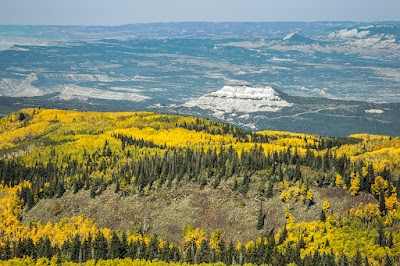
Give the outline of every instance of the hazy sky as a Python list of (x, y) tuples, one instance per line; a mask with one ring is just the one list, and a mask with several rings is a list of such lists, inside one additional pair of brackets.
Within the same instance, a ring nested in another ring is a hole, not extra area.
[(259, 0), (144, 0), (140, 1), (136, 0), (0, 0), (0, 24), (47, 24), (70, 25), (116, 25), (147, 22), (206, 21), (220, 22), (225, 21), (253, 21), (258, 22), (263, 21), (267, 22), (274, 21), (316, 21), (339, 20), (364, 21), (393, 20), (400, 20), (400, 0)]

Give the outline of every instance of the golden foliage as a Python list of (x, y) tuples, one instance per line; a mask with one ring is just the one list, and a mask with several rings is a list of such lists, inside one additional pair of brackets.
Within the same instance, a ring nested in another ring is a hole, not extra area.
[[(59, 167), (66, 167), (65, 157), (84, 162), (83, 150), (90, 154), (101, 151), (107, 142), (112, 152), (116, 154), (121, 165), (129, 161), (122, 153), (127, 152), (136, 157), (163, 154), (163, 149), (127, 147), (124, 152), (121, 148), (122, 142), (112, 135), (121, 134), (150, 142), (160, 146), (201, 149), (207, 150), (222, 147), (231, 147), (238, 152), (247, 151), (254, 147), (254, 143), (241, 141), (230, 133), (212, 134), (204, 130), (189, 130), (179, 125), (186, 124), (196, 124), (196, 118), (141, 112), (108, 113), (55, 110), (25, 109), (0, 119), (0, 155), (5, 158), (16, 157), (27, 166), (33, 166), (39, 162), (46, 166), (50, 157)], [(338, 256), (342, 251), (353, 256), (358, 248), (375, 262), (382, 258), (388, 250), (372, 243), (376, 235), (375, 230), (366, 230), (365, 226), (371, 228), (376, 220), (380, 220), (387, 226), (398, 226), (400, 222), (400, 206), (395, 190), (391, 184), (380, 176), (376, 176), (371, 188), (372, 193), (377, 195), (384, 190), (387, 214), (382, 218), (378, 204), (362, 204), (349, 210), (349, 218), (327, 216), (326, 222), (314, 221), (296, 223), (290, 209), (286, 208), (286, 219), (288, 236), (279, 248), (283, 249), (288, 243), (297, 243), (303, 238), (307, 246), (301, 249), (301, 256), (312, 254), (317, 250), (321, 253), (333, 252)], [(83, 216), (62, 219), (56, 224), (48, 223), (44, 225), (34, 222), (29, 225), (22, 224), (18, 218), (22, 211), (22, 205), (17, 194), (18, 189), (33, 185), (28, 182), (24, 182), (12, 188), (4, 186), (0, 186), (0, 246), (6, 241), (29, 237), (36, 243), (43, 236), (49, 237), (53, 245), (60, 245), (77, 234), (83, 239), (100, 231), (110, 240), (112, 231), (107, 228), (98, 228), (93, 220)], [(361, 160), (368, 164), (372, 163), (376, 173), (386, 168), (398, 175), (400, 171), (400, 138), (365, 134), (357, 134), (350, 137), (362, 139), (362, 143), (341, 145), (330, 150), (337, 158), (345, 154), (353, 164)], [(320, 156), (327, 151), (315, 148), (321, 147), (318, 136), (288, 132), (264, 131), (259, 133), (273, 137), (268, 143), (259, 144), (267, 155), (288, 150), (293, 154), (305, 155), (308, 148), (313, 155)], [(284, 180), (278, 184), (280, 199), (285, 202), (298, 202), (305, 203), (314, 201), (314, 192), (302, 180), (295, 183)], [(195, 246), (199, 248), (206, 239), (205, 230), (188, 226), (183, 231), (183, 247)], [(110, 261), (97, 261), (99, 265), (158, 265), (181, 264), (126, 259)], [(359, 193), (361, 180), (368, 175), (368, 168), (364, 166), (359, 173), (350, 175), (349, 193), (354, 196)], [(216, 229), (210, 236), (210, 246), (219, 253), (222, 240), (222, 232)], [(136, 180), (135, 176), (120, 183), (120, 190), (129, 194), (133, 189), (132, 185)], [(150, 237), (128, 232), (128, 241), (139, 241), (147, 244), (151, 241)], [(2, 265), (35, 265), (34, 261), (29, 258), (12, 260)], [(115, 173), (108, 169), (103, 172), (95, 172), (90, 176), (111, 180)], [(390, 253), (400, 255), (400, 235), (393, 229), (395, 246)], [(336, 186), (347, 189), (343, 176), (338, 173), (332, 173)], [(265, 239), (260, 239), (244, 244), (245, 250), (252, 250)], [(331, 208), (330, 204), (325, 198), (321, 208), (326, 212)], [(40, 264), (52, 264), (52, 260), (41, 259)], [(27, 117), (21, 121), (17, 118), (22, 111)], [(214, 130), (220, 130), (217, 125), (207, 122)], [(237, 242), (236, 249), (240, 251), (243, 247), (241, 242)], [(159, 239), (158, 246), (165, 246), (165, 242)], [(50, 183), (44, 185), (44, 191), (50, 188)], [(144, 194), (149, 192), (146, 186)], [(95, 262), (87, 262), (88, 266)]]
[(328, 202), (326, 198), (325, 197), (322, 205), (322, 209), (325, 213), (326, 212), (330, 209), (330, 203)]
[(210, 241), (210, 245), (212, 249), (213, 249), (217, 252), (219, 252), (221, 251), (220, 247), (222, 240), (222, 233), (220, 229), (217, 229), (211, 233)]
[(353, 196), (357, 195), (360, 188), (360, 180), (358, 172), (357, 175), (353, 176), (351, 181), (351, 185), (349, 189), (351, 195)]
[(182, 234), (183, 240), (183, 244), (185, 248), (188, 248), (195, 244), (198, 249), (200, 247), (202, 242), (206, 240), (205, 232), (204, 229), (196, 228), (195, 230), (190, 224), (189, 226), (185, 226)]

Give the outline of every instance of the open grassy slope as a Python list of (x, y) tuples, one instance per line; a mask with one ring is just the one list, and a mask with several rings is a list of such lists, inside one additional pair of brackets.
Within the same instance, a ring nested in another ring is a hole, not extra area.
[[(163, 238), (177, 243), (181, 241), (182, 228), (189, 224), (199, 228), (205, 228), (209, 234), (219, 228), (227, 239), (231, 239), (235, 242), (240, 241), (247, 242), (258, 237), (260, 233), (256, 228), (257, 219), (261, 198), (255, 189), (249, 191), (246, 196), (232, 192), (229, 184), (221, 184), (221, 188), (215, 189), (208, 187), (201, 189), (195, 185), (190, 185), (179, 188), (163, 189), (155, 192), (148, 196), (134, 196), (122, 197), (116, 194), (111, 187), (94, 199), (90, 198), (89, 191), (81, 191), (75, 194), (69, 191), (60, 198), (56, 199), (46, 199), (39, 201), (37, 205), (23, 215), (22, 220), (26, 225), (33, 221), (40, 221), (43, 225), (48, 221), (55, 223), (66, 217), (82, 214), (95, 219), (97, 226), (110, 228), (114, 230), (132, 230), (140, 224), (146, 222), (149, 227), (149, 233), (157, 234)], [(315, 204), (309, 207), (303, 205), (299, 203), (293, 203), (290, 207), (296, 221), (306, 221), (319, 220), (320, 212), (324, 198), (328, 199), (331, 203), (331, 211), (335, 213), (344, 213), (352, 207), (356, 207), (360, 202), (369, 203), (376, 203), (375, 199), (370, 195), (362, 193), (354, 198), (341, 188), (314, 188), (314, 194)], [(263, 206), (266, 216), (265, 222), (267, 231), (273, 229), (277, 230), (285, 224), (285, 216), (286, 204), (276, 196), (263, 202)]]

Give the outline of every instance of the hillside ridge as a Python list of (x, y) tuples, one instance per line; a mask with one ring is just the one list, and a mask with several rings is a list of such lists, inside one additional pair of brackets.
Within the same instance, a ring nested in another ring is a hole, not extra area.
[[(0, 210), (0, 214), (12, 221), (0, 223), (2, 248), (10, 245), (16, 250), (20, 250), (18, 245), (5, 239), (21, 239), (32, 242), (34, 247), (44, 238), (48, 238), (53, 248), (58, 248), (65, 260), (79, 261), (63, 245), (69, 241), (88, 241), (88, 233), (100, 239), (102, 233), (107, 242), (117, 238), (133, 245), (150, 245), (154, 235), (162, 242), (175, 243), (170, 250), (179, 253), (178, 257), (166, 259), (157, 253), (144, 257), (139, 246), (130, 258), (161, 258), (168, 261), (205, 262), (222, 261), (228, 264), (231, 259), (254, 263), (261, 262), (272, 263), (286, 255), (285, 263), (310, 260), (317, 251), (322, 261), (327, 254), (337, 261), (344, 255), (353, 259), (358, 251), (375, 263), (383, 262), (387, 253), (394, 262), (400, 260), (400, 235), (398, 229), (400, 224), (399, 197), (397, 193), (399, 188), (400, 137), (363, 134), (355, 134), (348, 137), (331, 137), (297, 133), (274, 131), (251, 132), (228, 124), (200, 118), (144, 112), (130, 112), (108, 113), (34, 108), (21, 110), (0, 119), (0, 199), (7, 203)], [(275, 255), (258, 261), (252, 252), (261, 247), (260, 240), (270, 244)], [(221, 256), (231, 240), (239, 255)], [(200, 245), (208, 245), (215, 257), (200, 258), (205, 248)], [(198, 250), (193, 254), (186, 244), (193, 237)], [(291, 248), (298, 250), (298, 255), (287, 255)], [(0, 248), (1, 259), (8, 257)], [(13, 235), (18, 227), (19, 235)], [(103, 258), (114, 258), (108, 255)]]

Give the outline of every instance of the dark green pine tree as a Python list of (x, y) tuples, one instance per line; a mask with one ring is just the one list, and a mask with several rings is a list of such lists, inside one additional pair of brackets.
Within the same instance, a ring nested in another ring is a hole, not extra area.
[(227, 264), (227, 251), (225, 243), (226, 242), (222, 239), (220, 243), (220, 251), (217, 257), (218, 257), (218, 261), (222, 261), (223, 263)]
[(280, 245), (286, 240), (288, 233), (286, 226), (286, 224), (285, 224), (281, 233), (280, 234), (278, 242), (278, 245)]
[(62, 181), (60, 179), (57, 183), (56, 190), (56, 196), (57, 198), (61, 198), (65, 192), (65, 189)]
[(48, 237), (43, 238), (41, 237), (38, 241), (35, 247), (36, 253), (37, 258), (49, 258), (49, 260), (52, 256), (52, 248), (51, 243)]
[(250, 177), (248, 173), (245, 173), (243, 179), (242, 183), (239, 188), (239, 192), (243, 194), (244, 195), (246, 195), (249, 189), (250, 179)]
[(187, 251), (186, 257), (186, 261), (191, 264), (197, 264), (197, 246), (195, 245), (191, 246)]
[(33, 241), (30, 237), (26, 239), (25, 242), (27, 252), (26, 255), (35, 259), (35, 246)]
[(287, 263), (285, 257), (282, 253), (278, 252), (273, 255), (275, 256), (272, 256), (272, 265), (286, 265)]
[(374, 182), (375, 176), (374, 170), (373, 163), (369, 163), (371, 164), (368, 164), (368, 171), (367, 180), (368, 178), (367, 187), (367, 192), (370, 192), (371, 184), (375, 183)]
[(95, 198), (96, 196), (96, 190), (94, 186), (91, 186), (90, 189), (90, 196), (91, 198)]
[(264, 227), (264, 223), (265, 215), (263, 211), (262, 204), (262, 202), (261, 202), (258, 215), (257, 224), (257, 230), (262, 230)]
[[(324, 259), (324, 265), (327, 266), (336, 266), (335, 260), (335, 256), (332, 250), (330, 251), (332, 252), (325, 254)], [(359, 266), (363, 265), (361, 264), (359, 264)]]
[(11, 245), (9, 241), (5, 241), (4, 246), (3, 246), (1, 251), (0, 254), (0, 259), (3, 260), (7, 260), (11, 259), (13, 254), (12, 253)]
[(54, 263), (58, 266), (61, 266), (62, 265), (62, 261), (61, 256), (62, 258), (61, 249), (58, 247), (57, 246), (54, 250), (53, 256), (56, 258), (56, 262)]
[(126, 256), (127, 257), (131, 258), (133, 260), (137, 258), (137, 254), (138, 246), (136, 241), (130, 241), (128, 244)]
[(238, 182), (236, 176), (234, 179), (234, 184), (232, 188), (233, 191), (236, 191), (238, 188)]
[(128, 242), (126, 233), (124, 232), (123, 231), (121, 239), (120, 254), (121, 258), (125, 258), (127, 253), (128, 246)]
[(220, 175), (218, 174), (217, 174), (214, 179), (213, 186), (214, 189), (216, 189), (219, 185), (221, 181)]
[(177, 246), (174, 246), (172, 250), (173, 258), (174, 258), (173, 261), (181, 261), (182, 259), (182, 254)]
[(370, 266), (369, 261), (367, 256), (365, 256), (364, 261), (364, 266)]
[(107, 259), (108, 247), (107, 241), (104, 236), (103, 233), (99, 232), (98, 232), (94, 240), (93, 241), (93, 250), (94, 258), (96, 261), (100, 259)]
[(13, 243), (13, 257), (14, 257), (18, 258), (23, 257), (24, 254), (22, 254), (21, 245), (21, 239), (19, 239), (19, 240)]
[(226, 256), (227, 256), (227, 260), (226, 264), (228, 265), (232, 265), (235, 261), (235, 249), (232, 239), (229, 244)]
[(115, 193), (119, 193), (120, 189), (120, 183), (118, 180), (115, 185), (115, 190), (114, 191)]
[(77, 182), (76, 179), (73, 183), (73, 193), (76, 194), (79, 190), (78, 180)]
[(300, 165), (298, 164), (296, 164), (294, 175), (294, 177), (293, 177), (295, 180), (296, 181), (300, 180), (302, 176), (300, 168)]
[(21, 112), (22, 113), (19, 113), (18, 121), (19, 119), (19, 121), (23, 121), (26, 117), (26, 115), (25, 114)]
[[(286, 250), (285, 255), (287, 263), (288, 262), (294, 262), (294, 261), (296, 254), (296, 249), (293, 248), (293, 245), (289, 244), (287, 245), (286, 246)], [(258, 266), (260, 263), (258, 260), (257, 262)]]
[(210, 247), (208, 241), (202, 241), (200, 247), (198, 259), (198, 263), (209, 263), (210, 261), (210, 254), (211, 252)]
[(274, 183), (270, 182), (268, 184), (266, 195), (267, 198), (272, 198), (273, 196), (273, 184)]
[(398, 177), (396, 183), (396, 189), (397, 195), (397, 199), (400, 200), (400, 177)]
[(122, 246), (120, 241), (115, 231), (113, 231), (110, 245), (109, 250), (109, 258), (114, 259), (120, 258), (122, 257), (121, 254)]
[(207, 181), (206, 177), (200, 177), (200, 188), (202, 189), (207, 185)]
[(339, 265), (342, 266), (349, 266), (349, 263), (346, 255), (342, 252), (339, 262)]
[(386, 253), (384, 262), (384, 266), (392, 266), (394, 265), (392, 260), (388, 254), (389, 253)]
[(169, 251), (170, 243), (167, 241), (163, 246), (160, 251), (160, 254), (159, 259), (162, 261), (169, 262)]
[(325, 222), (326, 220), (326, 215), (324, 211), (325, 210), (321, 210), (320, 219), (320, 221)]
[(15, 253), (15, 257), (17, 257), (21, 258), (25, 256), (32, 257), (34, 257), (35, 253), (35, 247), (31, 238), (27, 238), (25, 239), (19, 240), (16, 245)]
[(276, 244), (274, 235), (272, 231), (271, 231), (270, 235), (268, 237), (268, 243), (266, 249), (266, 253), (268, 254), (272, 254), (274, 251), (276, 247)]
[(385, 196), (384, 191), (385, 190), (381, 189), (379, 199), (379, 208), (381, 215), (382, 216), (386, 215), (387, 211), (385, 203)]
[(302, 260), (301, 257), (300, 249), (298, 245), (296, 245), (295, 249), (293, 251), (293, 255), (292, 259), (295, 264), (296, 262), (296, 265), (301, 265)]
[(394, 247), (393, 240), (393, 236), (391, 231), (389, 234), (389, 236), (387, 240), (387, 247), (392, 248)]
[(61, 245), (60, 250), (60, 257), (70, 257), (71, 255), (71, 246), (72, 244), (70, 239), (68, 239)]
[(320, 254), (318, 250), (319, 249), (315, 250), (315, 251), (313, 255), (312, 261), (312, 265), (321, 265), (322, 263), (322, 259)]
[(377, 238), (375, 239), (375, 243), (381, 246), (382, 247), (384, 247), (386, 244), (386, 238), (384, 232), (383, 224), (379, 222), (377, 230), (378, 234)]
[(82, 244), (82, 253), (81, 260), (82, 262), (86, 262), (86, 261), (91, 259), (92, 257), (91, 251), (92, 237), (90, 233), (86, 239), (85, 238)]
[[(146, 259), (152, 260), (156, 258), (158, 258), (159, 254), (158, 241), (157, 235), (152, 235), (150, 239), (150, 243), (147, 245), (146, 250), (147, 248), (146, 252), (147, 256)], [(192, 255), (196, 254), (195, 253), (194, 251)]]
[(71, 250), (71, 261), (78, 263), (82, 262), (81, 261), (81, 256), (80, 258), (81, 250), (81, 243), (80, 238), (78, 234), (76, 234), (72, 241)]
[(35, 204), (33, 195), (33, 191), (30, 189), (28, 189), (27, 200), (27, 209), (29, 210), (34, 207)]
[(362, 265), (363, 262), (360, 251), (358, 249), (353, 259), (353, 265)]
[(297, 244), (297, 249), (304, 249), (306, 246), (306, 244), (303, 237), (300, 237), (300, 238)]

